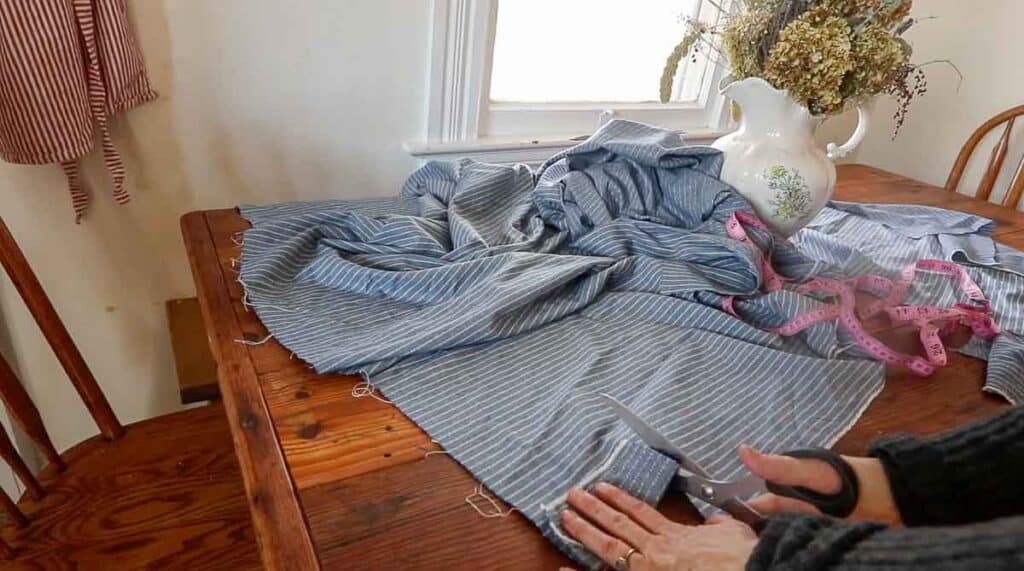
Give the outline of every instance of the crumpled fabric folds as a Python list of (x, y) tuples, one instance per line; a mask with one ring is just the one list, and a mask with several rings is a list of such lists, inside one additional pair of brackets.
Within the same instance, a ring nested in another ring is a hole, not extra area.
[[(884, 366), (859, 354), (835, 322), (820, 322), (786, 338), (770, 330), (828, 302), (787, 289), (764, 293), (763, 255), (784, 278), (798, 282), (817, 276), (842, 277), (848, 270), (896, 273), (900, 256), (945, 255), (958, 240), (918, 225), (890, 252), (865, 251), (865, 242), (845, 241), (847, 230), (863, 232), (866, 223), (881, 241), (898, 232), (852, 207), (837, 205), (791, 242), (753, 227), (747, 243), (729, 237), (725, 225), (734, 213), (755, 214), (748, 204), (718, 177), (723, 157), (712, 148), (687, 146), (679, 135), (634, 122), (612, 121), (586, 141), (549, 159), (540, 169), (462, 161), (428, 163), (410, 177), (396, 199), (314, 202), (242, 207), (253, 228), (245, 232), (240, 277), (248, 301), (276, 339), (321, 372), (360, 373), (488, 488), (528, 518), (555, 544), (586, 568), (600, 563), (560, 531), (557, 514), (567, 488), (600, 480), (613, 482), (649, 502), (660, 500), (674, 472), (673, 462), (643, 445), (596, 397), (606, 391), (631, 407), (719, 478), (737, 477), (743, 471), (733, 449), (744, 442), (772, 451), (831, 444), (851, 426), (883, 386)], [(1022, 367), (1019, 346), (999, 340), (971, 345), (975, 355), (1004, 354), (1007, 368)], [(959, 233), (985, 242), (990, 223), (959, 214)], [(912, 295), (955, 302), (956, 288), (938, 282)], [(1019, 299), (1021, 284), (992, 300), (997, 313)], [(1019, 375), (996, 392), (1024, 397)], [(1000, 269), (981, 267), (992, 275), (983, 288), (1003, 279)], [(725, 298), (735, 298), (736, 317), (722, 310)]]

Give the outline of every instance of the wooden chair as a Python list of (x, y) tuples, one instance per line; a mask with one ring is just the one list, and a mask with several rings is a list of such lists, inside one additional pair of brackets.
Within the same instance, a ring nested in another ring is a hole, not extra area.
[[(988, 200), (1003, 166), (1010, 143), (1012, 131), (1016, 118), (1024, 114), (1024, 104), (1007, 110), (991, 118), (975, 131), (964, 145), (948, 177), (945, 188), (953, 193), (957, 190), (965, 169), (978, 145), (990, 131), (1005, 123), (1005, 127), (999, 140), (993, 149), (987, 166), (976, 193), (977, 198)], [(1015, 174), (1001, 204), (1015, 209), (1024, 191), (1024, 157), (1022, 157)]]
[(216, 404), (122, 426), (4, 222), (0, 218), (0, 261), (102, 433), (58, 455), (44, 426), (40, 414), (6, 360), (0, 356), (0, 396), (10, 414), (49, 462), (38, 476), (33, 475), (1, 427), (0, 432), (0, 455), (12, 468), (27, 490), (19, 503), (0, 492), (0, 506), (8, 519), (0, 543), (0, 567), (137, 569), (142, 568), (260, 569), (247, 501), (223, 408)]

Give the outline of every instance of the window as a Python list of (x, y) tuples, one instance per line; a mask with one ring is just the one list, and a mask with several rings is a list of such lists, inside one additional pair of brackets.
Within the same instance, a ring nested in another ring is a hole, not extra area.
[(689, 133), (691, 142), (706, 142), (719, 135), (727, 124), (727, 114), (716, 86), (725, 71), (703, 54), (684, 59), (677, 72), (670, 103), (659, 103), (659, 82), (664, 62), (684, 33), (684, 17), (715, 18), (717, 10), (704, 0), (435, 0), (431, 101), (427, 143), (406, 144), (412, 154), (425, 157), (477, 155), (481, 159), (503, 162), (540, 160), (592, 133), (601, 123), (615, 117), (641, 121)]

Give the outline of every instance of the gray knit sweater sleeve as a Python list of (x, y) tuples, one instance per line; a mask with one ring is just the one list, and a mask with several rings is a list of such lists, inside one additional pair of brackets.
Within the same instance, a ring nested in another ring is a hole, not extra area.
[(855, 523), (821, 517), (795, 516), (771, 517), (747, 566), (748, 571), (776, 570), (918, 570), (983, 570), (1024, 569), (1024, 409), (1016, 408), (987, 420), (931, 438), (901, 436), (885, 439), (872, 447), (872, 454), (882, 460), (906, 528), (890, 528), (876, 523)]
[(909, 526), (957, 524), (988, 520), (1011, 515), (1024, 515), (1024, 408), (1018, 407), (988, 419), (930, 438), (899, 436), (883, 439), (871, 447), (871, 455), (880, 459), (885, 469), (904, 523)]
[(800, 516), (773, 517), (762, 533), (758, 545), (747, 566), (747, 571), (809, 571), (824, 570), (847, 571), (1007, 571), (1024, 569), (1024, 517), (1005, 518), (988, 522), (954, 527), (887, 528), (879, 523), (853, 523), (822, 517)]

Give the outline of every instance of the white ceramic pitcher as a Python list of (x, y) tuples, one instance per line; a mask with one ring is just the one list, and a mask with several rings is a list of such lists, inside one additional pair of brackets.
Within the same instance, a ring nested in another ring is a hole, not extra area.
[(836, 170), (833, 162), (853, 151), (864, 140), (868, 127), (868, 115), (863, 107), (858, 107), (859, 123), (850, 140), (841, 146), (829, 143), (826, 153), (815, 144), (814, 132), (823, 119), (812, 115), (806, 107), (790, 97), (787, 91), (777, 89), (760, 77), (729, 82), (721, 92), (739, 104), (742, 110), (739, 129), (717, 140), (712, 146), (724, 152), (724, 162), (721, 179), (732, 186), (750, 202), (761, 218), (783, 236), (789, 237), (809, 222), (826, 204), (833, 194), (836, 180)]

